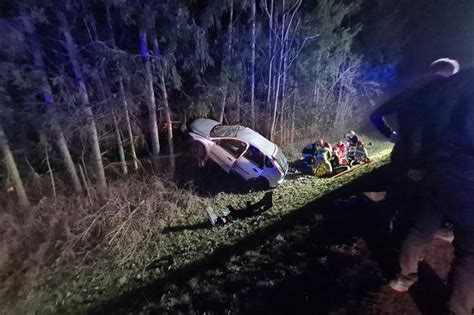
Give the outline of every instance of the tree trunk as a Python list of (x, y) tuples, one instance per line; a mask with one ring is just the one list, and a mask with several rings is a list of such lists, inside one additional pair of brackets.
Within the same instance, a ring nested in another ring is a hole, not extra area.
[(296, 106), (298, 89), (296, 81), (295, 84), (295, 88), (293, 101), (291, 113), (291, 127), (290, 140), (290, 144), (292, 145), (294, 144), (295, 128), (295, 124)]
[[(278, 63), (278, 68), (276, 74), (276, 90), (274, 98), (273, 111), (271, 124), (270, 128), (269, 135), (270, 140), (273, 140), (275, 129), (277, 117), (278, 107), (278, 100), (279, 98), (281, 81), (283, 64), (284, 60), (284, 41), (285, 35), (284, 37), (285, 29), (285, 14), (282, 15), (281, 34), (281, 38), (280, 51)], [(282, 0), (282, 10), (284, 13), (285, 7), (285, 0)]]
[(255, 129), (255, 78), (256, 56), (256, 0), (252, 0), (252, 14), (251, 18), (252, 22), (252, 33), (251, 56), (251, 119), (252, 129)]
[(283, 68), (282, 90), (281, 91), (282, 96), (281, 97), (281, 109), (280, 118), (281, 144), (283, 144), (285, 140), (284, 123), (284, 117), (286, 105), (286, 91), (287, 79), (288, 57), (288, 52), (286, 51), (287, 47), (285, 38), (283, 41), (282, 48), (284, 53)]
[(102, 98), (112, 113), (112, 117), (114, 126), (114, 131), (118, 149), (121, 168), (124, 175), (128, 174), (128, 170), (124, 151), (122, 138), (120, 133), (120, 129), (115, 111), (112, 105), (109, 101), (112, 97), (112, 94), (108, 82), (102, 79), (106, 77), (105, 73), (96, 71), (94, 76), (101, 93)]
[(171, 112), (168, 101), (168, 96), (166, 88), (165, 80), (164, 79), (164, 75), (160, 75), (160, 89), (162, 94), (165, 111), (166, 122), (167, 134), (167, 138), (168, 142), (171, 167), (171, 172), (174, 173), (176, 163), (176, 159), (174, 153), (173, 127), (172, 123)]
[(242, 120), (241, 115), (241, 98), (240, 93), (236, 93), (235, 98), (236, 106), (237, 106), (236, 110), (237, 114), (237, 124), (241, 124)]
[[(82, 193), (83, 189), (74, 163), (71, 156), (68, 146), (67, 142), (63, 133), (61, 130), (56, 130), (56, 144), (60, 152), (60, 153), (64, 160), (67, 171), (70, 175), (76, 193)], [(57, 129), (60, 127), (56, 125)]]
[(282, 65), (282, 60), (280, 60), (277, 75), (276, 84), (276, 89), (274, 99), (273, 110), (271, 123), (269, 132), (269, 136), (270, 140), (273, 140), (275, 129), (277, 117), (278, 106), (278, 102), (280, 91), (281, 76), (280, 73)]
[(142, 27), (139, 31), (139, 35), (141, 51), (141, 55), (145, 62), (145, 80), (146, 88), (145, 86), (147, 100), (148, 116), (148, 128), (150, 133), (152, 149), (152, 154), (153, 164), (156, 171), (157, 168), (157, 159), (159, 155), (160, 151), (160, 145), (156, 109), (156, 102), (154, 89), (153, 84), (153, 79), (150, 61), (149, 54), (147, 39), (147, 33)]
[(123, 83), (123, 80), (120, 76), (119, 82), (120, 88), (120, 92), (124, 109), (127, 128), (130, 143), (130, 147), (132, 158), (133, 166), (135, 171), (138, 170), (138, 159), (136, 153), (134, 138), (131, 123), (129, 112), (128, 103)]
[(267, 10), (268, 18), (269, 18), (268, 39), (269, 43), (268, 48), (268, 60), (269, 58), (268, 70), (267, 95), (266, 112), (269, 112), (271, 102), (272, 82), (273, 59), (274, 55), (273, 56), (274, 51), (273, 42), (273, 24), (274, 6), (274, 2), (275, 1), (271, 0), (270, 4), (271, 6), (269, 13)]
[(107, 24), (109, 29), (110, 35), (111, 44), (114, 49), (116, 48), (116, 44), (114, 34), (113, 28), (113, 24), (112, 17), (110, 11), (110, 5), (106, 0), (105, 4), (106, 14)]
[[(41, 81), (40, 81), (43, 98), (45, 105), (45, 111), (48, 115), (53, 104), (53, 96), (51, 87), (47, 77), (45, 64), (40, 43), (37, 37), (35, 28), (30, 17), (22, 11), (22, 19), (24, 27), (29, 37), (33, 53), (34, 61), (34, 65), (41, 77)], [(74, 187), (75, 193), (82, 193), (82, 188), (77, 171), (75, 167), (66, 141), (62, 129), (53, 116), (51, 119), (53, 130), (56, 135), (56, 143), (59, 149), (65, 166)]]
[(49, 148), (49, 146), (48, 141), (45, 135), (41, 133), (40, 138), (40, 142), (42, 143), (45, 153), (45, 158), (48, 171), (50, 177), (52, 192), (53, 192), (54, 200), (56, 201), (57, 196), (56, 189), (56, 185), (55, 183), (53, 171), (50, 163), (49, 152), (48, 154)]
[(292, 106), (291, 111), (291, 123), (290, 140), (290, 144), (293, 145), (294, 143), (295, 131), (295, 127), (296, 121), (295, 123), (296, 113), (296, 105), (298, 98), (298, 83), (297, 79), (298, 75), (298, 66), (295, 66), (294, 69), (293, 79), (294, 81), (294, 89)]
[[(120, 133), (120, 127), (118, 123), (117, 116), (112, 108), (112, 117), (114, 121), (115, 139), (116, 139), (119, 152), (121, 170), (122, 169), (122, 174), (127, 175), (128, 173), (128, 169), (127, 162), (125, 158), (125, 151), (123, 147), (123, 143), (122, 136)], [(109, 29), (110, 42), (112, 46), (112, 48), (117, 49), (115, 41), (113, 25), (112, 20), (112, 16), (110, 13), (110, 5), (107, 1), (105, 4), (105, 10), (107, 21), (107, 25)], [(102, 83), (102, 88), (105, 99), (109, 99), (112, 95), (109, 84), (105, 80), (105, 88)], [(123, 87), (122, 78), (120, 78), (121, 95)], [(95, 25), (95, 21), (92, 16), (91, 20), (94, 26)], [(137, 168), (136, 161), (134, 161), (135, 170)], [(105, 73), (101, 72), (105, 79)], [(128, 116), (128, 107), (127, 109), (126, 116)], [(133, 153), (135, 153), (135, 149), (133, 146)], [(136, 158), (135, 154), (133, 157)]]
[(224, 84), (220, 109), (219, 120), (222, 123), (224, 120), (226, 104), (227, 100), (229, 75), (228, 72), (228, 68), (229, 64), (232, 59), (232, 45), (233, 29), (234, 9), (233, 0), (230, 0), (230, 15), (228, 29), (227, 55), (224, 58), (223, 63), (223, 67), (222, 71)]
[(29, 206), (30, 204), (27, 196), (15, 161), (12, 153), (2, 126), (0, 124), (0, 148), (4, 156), (4, 158), (7, 168), (9, 176), (13, 183), (18, 199), (20, 206)]
[(316, 118), (318, 103), (319, 105), (319, 60), (316, 67), (316, 73), (314, 85), (313, 94), (312, 111), (314, 118)]
[(101, 156), (101, 151), (98, 138), (98, 134), (95, 122), (94, 115), (90, 106), (83, 107), (83, 111), (85, 115), (87, 124), (89, 137), (91, 140), (93, 157), (94, 163), (96, 166), (96, 174), (100, 188), (106, 188), (107, 184)]
[(115, 135), (118, 147), (120, 160), (121, 169), (123, 174), (126, 175), (128, 174), (128, 169), (126, 161), (125, 156), (122, 139), (119, 126), (115, 112), (112, 113), (113, 117)]
[[(168, 145), (169, 149), (170, 161), (171, 173), (174, 173), (175, 169), (176, 162), (176, 158), (174, 154), (173, 126), (172, 123), (172, 115), (171, 110), (169, 104), (168, 95), (165, 80), (165, 70), (160, 65), (158, 74), (159, 78), (159, 86), (163, 102), (165, 114), (167, 134)], [(160, 58), (161, 55), (156, 35), (153, 35), (152, 41), (153, 49), (154, 54), (156, 58)]]
[[(120, 132), (120, 128), (115, 111), (115, 109), (111, 108), (113, 118), (114, 126), (115, 136), (117, 143), (117, 147), (119, 152), (119, 156), (121, 168), (124, 175), (128, 174), (128, 169), (124, 150), (122, 137)], [(109, 89), (107, 89), (108, 95), (110, 96), (111, 94)]]
[[(117, 147), (119, 152), (119, 156), (122, 172), (125, 176), (128, 172), (128, 170), (124, 152), (123, 143), (117, 118), (115, 111), (109, 101), (112, 97), (111, 89), (107, 80), (107, 77), (102, 67), (100, 69), (95, 71), (95, 78), (102, 94), (102, 98), (112, 112), (112, 117), (114, 125), (114, 131), (117, 143)], [(86, 10), (87, 11), (85, 21), (84, 21), (90, 37), (91, 42), (94, 42), (93, 46), (96, 53), (100, 53), (99, 48), (96, 43), (99, 40), (97, 32), (96, 22), (91, 9), (87, 7)], [(113, 32), (111, 22), (111, 18), (109, 8), (107, 4), (106, 6), (107, 22), (111, 32), (112, 42), (113, 47), (115, 48), (115, 42), (113, 36)]]
[[(219, 115), (218, 120), (221, 124), (222, 123), (224, 122), (225, 110), (227, 99), (227, 91), (228, 93), (227, 87), (227, 83), (223, 83), (225, 84), (223, 88), (222, 97), (221, 101)], [(226, 80), (225, 78), (224, 80)]]
[(86, 86), (79, 62), (79, 56), (76, 45), (71, 33), (64, 13), (56, 11), (57, 16), (61, 25), (61, 30), (66, 38), (66, 46), (75, 76), (79, 88), (79, 92), (82, 108), (86, 118), (89, 137), (91, 144), (94, 163), (96, 167), (96, 174), (99, 186), (99, 187), (104, 188), (107, 186), (105, 174), (102, 161), (101, 152), (97, 130), (93, 113), (91, 109)]

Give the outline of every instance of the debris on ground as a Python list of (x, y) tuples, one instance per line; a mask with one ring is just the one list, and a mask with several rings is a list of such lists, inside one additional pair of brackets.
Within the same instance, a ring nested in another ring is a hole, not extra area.
[(236, 210), (232, 205), (228, 205), (226, 209), (221, 211), (221, 215), (219, 217), (210, 206), (206, 208), (207, 213), (212, 226), (219, 225), (223, 225), (231, 223), (236, 220), (243, 219), (255, 216), (261, 214), (269, 209), (273, 206), (273, 192), (269, 191), (264, 195), (262, 199), (255, 203), (247, 202), (244, 208)]

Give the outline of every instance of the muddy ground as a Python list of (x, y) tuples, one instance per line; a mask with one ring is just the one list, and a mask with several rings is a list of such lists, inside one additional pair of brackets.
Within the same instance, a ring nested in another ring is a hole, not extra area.
[[(188, 253), (176, 252), (168, 256), (161, 256), (147, 266), (147, 273), (155, 271), (165, 275), (154, 280), (145, 281), (140, 285), (108, 300), (93, 302), (88, 312), (94, 314), (122, 313), (171, 314), (368, 314), (440, 314), (447, 295), (445, 284), (453, 247), (441, 241), (434, 242), (428, 254), (420, 265), (420, 280), (408, 293), (402, 294), (391, 291), (385, 284), (397, 271), (396, 257), (400, 237), (395, 233), (390, 233), (388, 229), (390, 213), (387, 206), (363, 201), (348, 205), (342, 205), (336, 201), (364, 190), (378, 188), (386, 176), (386, 167), (375, 168), (362, 171), (353, 181), (344, 180), (333, 190), (331, 180), (323, 180), (312, 186), (314, 179), (294, 177), (274, 193), (275, 210), (271, 210), (260, 217), (247, 219), (230, 225), (212, 228), (205, 222), (169, 227), (170, 237), (180, 237), (194, 244), (187, 248)], [(208, 252), (198, 259), (189, 259), (180, 264), (181, 257), (198, 252)], [(222, 204), (243, 198), (236, 195), (219, 200)], [(321, 194), (303, 192), (307, 188), (321, 189)], [(312, 202), (305, 201), (312, 196)], [(331, 192), (323, 193), (325, 189)]]

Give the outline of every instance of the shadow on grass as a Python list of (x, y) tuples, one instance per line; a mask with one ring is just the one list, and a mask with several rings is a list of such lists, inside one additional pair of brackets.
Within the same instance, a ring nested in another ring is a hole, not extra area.
[[(383, 229), (387, 222), (387, 213), (379, 206), (372, 204), (360, 204), (347, 208), (335, 208), (334, 200), (364, 190), (373, 190), (383, 181), (384, 169), (380, 169), (359, 179), (292, 212), (273, 225), (260, 229), (233, 245), (219, 248), (205, 258), (170, 272), (161, 279), (126, 293), (100, 305), (96, 305), (89, 310), (89, 314), (119, 313), (204, 313), (217, 314), (226, 313), (315, 314), (364, 312), (364, 300), (377, 292), (389, 276), (393, 275), (395, 258)], [(168, 257), (168, 264), (172, 263), (174, 257)]]
[(163, 229), (163, 233), (167, 234), (171, 233), (175, 233), (185, 231), (193, 231), (205, 229), (209, 229), (211, 226), (209, 222), (210, 221), (203, 221), (205, 222), (189, 225), (185, 225), (173, 226), (167, 227)]
[[(220, 226), (224, 225), (229, 226), (233, 223), (239, 220), (243, 220), (252, 217), (260, 215), (269, 209), (273, 207), (273, 191), (269, 191), (265, 193), (262, 199), (258, 201), (253, 203), (249, 202), (246, 203), (245, 207), (239, 209), (235, 209), (232, 205), (227, 205), (228, 212), (224, 215), (218, 215), (214, 212), (214, 217), (209, 217), (210, 221), (205, 222), (192, 225), (185, 225), (168, 227), (164, 229), (164, 233), (187, 231), (197, 230), (206, 228), (210, 228), (215, 225)], [(213, 211), (212, 207), (210, 210)]]
[(176, 161), (177, 164), (175, 176), (175, 181), (180, 188), (188, 188), (185, 186), (192, 186), (193, 190), (199, 195), (205, 197), (209, 197), (214, 196), (221, 192), (225, 193), (242, 194), (249, 192), (250, 188), (247, 182), (235, 174), (225, 172), (215, 163), (209, 160), (205, 167), (200, 168), (193, 166), (190, 159), (186, 156), (181, 156)]

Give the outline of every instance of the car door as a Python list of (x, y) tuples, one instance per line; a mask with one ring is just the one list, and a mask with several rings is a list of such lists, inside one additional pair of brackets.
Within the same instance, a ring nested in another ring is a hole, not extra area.
[(241, 157), (237, 159), (232, 168), (233, 172), (237, 173), (246, 180), (250, 180), (254, 178), (258, 178), (263, 171), (265, 166), (265, 155), (261, 151), (254, 147), (255, 146), (250, 145), (248, 149)]
[(237, 159), (245, 152), (247, 148), (247, 144), (239, 139), (227, 138), (220, 138), (218, 139), (213, 139), (214, 145), (210, 149), (209, 153), (211, 158), (223, 169), (227, 172), (229, 172)]

